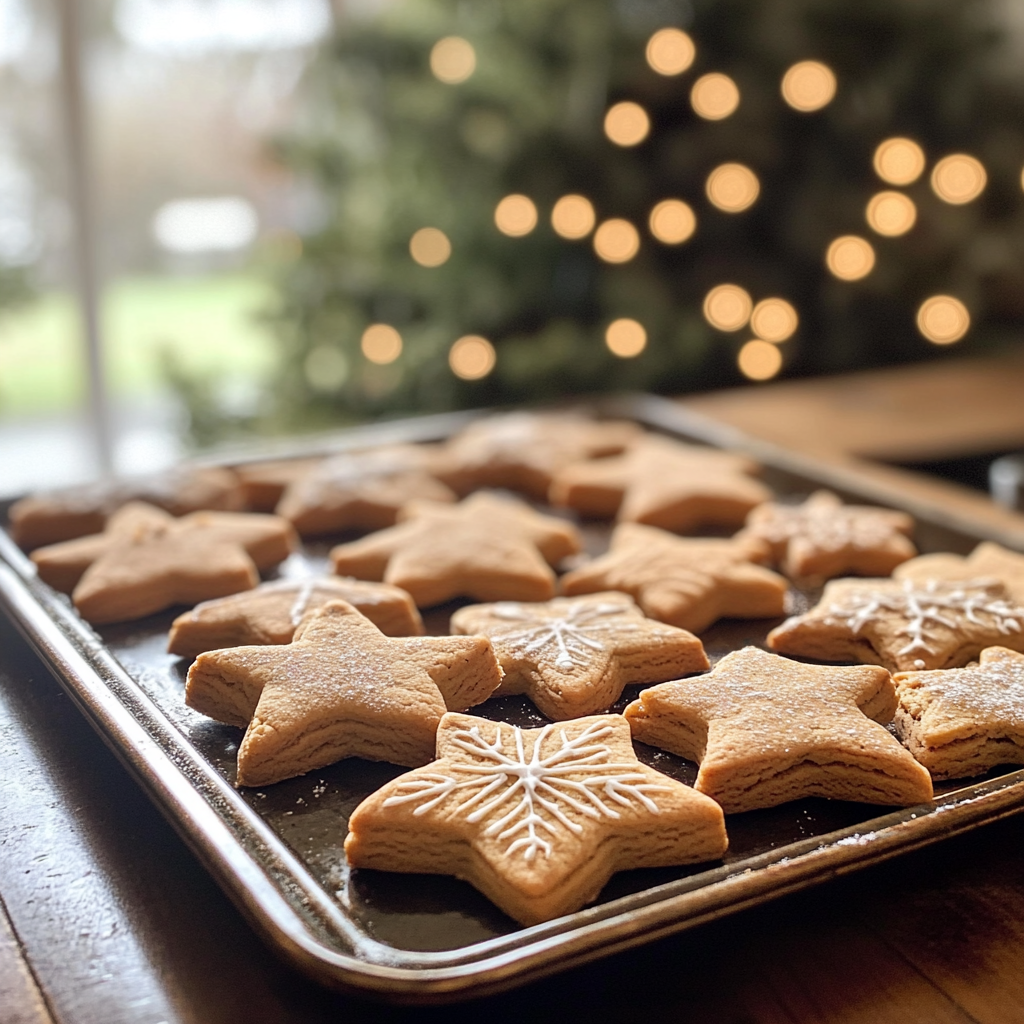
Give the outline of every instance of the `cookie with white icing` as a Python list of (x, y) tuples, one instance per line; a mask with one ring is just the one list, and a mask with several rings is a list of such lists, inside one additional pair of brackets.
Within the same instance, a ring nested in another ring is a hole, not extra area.
[(1006, 548), (993, 542), (982, 542), (966, 557), (950, 553), (935, 553), (920, 556), (902, 564), (892, 574), (897, 579), (923, 580), (932, 579), (962, 580), (984, 578), (996, 579), (1003, 583), (1016, 604), (1024, 605), (1024, 554)]
[(885, 728), (897, 703), (889, 672), (876, 666), (815, 666), (795, 662), (748, 646), (721, 659), (709, 674), (663, 684), (644, 690), (624, 711), (636, 739), (699, 763), (695, 788), (716, 800), (727, 813), (770, 807), (806, 796), (887, 805), (911, 805), (932, 799), (930, 777)]
[(718, 860), (728, 844), (721, 810), (713, 800), (637, 761), (628, 725), (621, 716), (596, 716), (530, 730), (460, 714), (443, 717), (437, 736), (437, 761), (397, 778), (364, 800), (350, 817), (345, 851), (350, 866), (400, 872), (450, 874), (471, 883), (516, 921), (529, 926), (576, 910), (595, 899), (617, 870), (678, 865)]
[(745, 527), (737, 536), (760, 538), (770, 546), (773, 560), (788, 577), (801, 582), (820, 584), (824, 580), (845, 575), (876, 577), (889, 575), (895, 567), (913, 557), (917, 551), (910, 539), (914, 525), (913, 518), (905, 513), (870, 506), (846, 505), (833, 493), (819, 490), (798, 506), (769, 501), (750, 512)]
[(978, 665), (955, 669), (898, 673), (894, 678), (899, 703), (893, 720), (897, 734), (917, 760), (938, 780), (964, 778), (979, 775), (998, 765), (1024, 765), (1024, 655), (1002, 647), (990, 647), (981, 652)]
[(619, 698), (625, 686), (637, 683), (654, 683), (705, 670), (709, 663), (700, 640), (690, 633), (646, 618), (629, 596), (615, 591), (574, 598), (559, 598), (543, 603), (504, 602), (463, 607), (451, 617), (452, 633), (485, 635), (490, 639), (505, 675), (494, 696), (525, 693), (547, 717), (557, 721), (585, 716), (605, 710)]
[(423, 624), (416, 606), (405, 591), (387, 584), (358, 581), (350, 579), (312, 578), (284, 579), (264, 583), (252, 590), (202, 603), (175, 619), (169, 634), (167, 652), (191, 659), (206, 651), (235, 646), (290, 643), (298, 626), (306, 615), (333, 600), (343, 600), (354, 606), (386, 635), (397, 636), (422, 635)]
[(828, 661), (848, 661), (883, 665), (891, 671), (949, 668), (965, 665), (985, 647), (998, 645), (1024, 651), (1024, 608), (1013, 601), (1003, 584), (991, 579), (959, 581), (942, 580), (844, 579), (828, 582), (819, 603), (807, 613), (790, 618), (768, 634), (768, 646), (782, 653)]
[(482, 637), (386, 637), (351, 605), (335, 600), (306, 616), (289, 645), (238, 647), (201, 653), (188, 671), (185, 703), (215, 720), (247, 729), (238, 750), (236, 785), (265, 785), (319, 768), (349, 756), (409, 766), (423, 765), (432, 759), (437, 726), (447, 710), (464, 710), (486, 699), (500, 683), (501, 673), (489, 641)]

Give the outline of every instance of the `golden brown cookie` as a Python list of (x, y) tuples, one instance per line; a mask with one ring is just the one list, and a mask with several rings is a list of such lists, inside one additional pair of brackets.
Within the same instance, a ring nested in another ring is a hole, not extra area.
[(245, 498), (237, 476), (228, 469), (182, 465), (158, 474), (143, 477), (108, 480), (88, 485), (40, 493), (23, 499), (11, 506), (8, 515), (12, 535), (17, 543), (27, 550), (61, 541), (99, 533), (103, 530), (110, 515), (129, 501), (142, 501), (160, 508), (176, 516), (203, 509), (234, 511), (245, 507)]
[(394, 445), (366, 451), (340, 454), (328, 459), (288, 487), (276, 508), (276, 513), (289, 520), (301, 536), (314, 536), (350, 530), (371, 531), (395, 525), (399, 510), (411, 501), (419, 499), (437, 502), (454, 502), (456, 497), (452, 490), (431, 475), (430, 470), (434, 457), (433, 449), (415, 445)]
[(666, 626), (645, 617), (629, 596), (613, 591), (582, 597), (557, 599), (533, 604), (510, 602), (467, 606), (451, 616), (452, 633), (485, 635), (490, 639), (505, 676), (494, 696), (525, 693), (547, 717), (557, 721), (585, 716), (606, 710), (629, 684), (659, 682), (706, 669), (709, 664), (700, 640), (687, 631)]
[(920, 556), (902, 564), (892, 574), (897, 579), (925, 580), (932, 579), (960, 580), (986, 578), (997, 579), (1005, 585), (1014, 603), (1024, 606), (1024, 555), (991, 542), (982, 542), (966, 558), (950, 553), (937, 553)]
[(273, 515), (199, 511), (178, 519), (145, 503), (129, 503), (111, 516), (104, 534), (73, 540), (38, 549), (31, 555), (41, 579), (55, 588), (72, 594), (73, 603), (83, 618), (96, 625), (140, 618), (176, 604), (188, 604), (253, 588), (259, 583), (259, 570), (270, 568), (287, 557), (297, 542), (289, 523)]
[(581, 548), (578, 532), (569, 522), (538, 513), (518, 500), (481, 492), (453, 506), (427, 502), (413, 502), (402, 511), (399, 525), (333, 549), (331, 555), (336, 573), (369, 580), (382, 580), (407, 590), (420, 608), (435, 605), (462, 595), (483, 601), (504, 600), (544, 601), (555, 595), (555, 575), (550, 567)]
[(1024, 765), (1024, 655), (1001, 647), (991, 647), (981, 651), (979, 664), (964, 668), (899, 673), (894, 678), (899, 703), (895, 715), (896, 733), (914, 756), (937, 780), (963, 778), (979, 775), (998, 765)]
[(910, 805), (932, 799), (931, 778), (883, 726), (891, 719), (897, 701), (888, 671), (875, 667), (810, 666), (748, 647), (726, 656), (706, 675), (647, 688), (624, 712), (636, 739), (699, 763), (696, 789), (716, 800), (728, 814), (773, 806), (806, 796), (887, 805)]
[(814, 584), (841, 575), (884, 576), (917, 553), (909, 538), (914, 528), (913, 518), (905, 513), (867, 506), (846, 505), (829, 491), (817, 491), (800, 505), (789, 505), (771, 502), (758, 506), (748, 516), (745, 528), (737, 536), (763, 539), (771, 547), (773, 560), (788, 577), (803, 583)]
[(239, 647), (200, 654), (189, 670), (186, 687), (186, 704), (218, 721), (247, 728), (238, 752), (237, 786), (259, 786), (299, 775), (349, 756), (410, 766), (425, 764), (433, 758), (437, 727), (446, 710), (463, 710), (486, 699), (500, 682), (501, 673), (489, 641), (482, 637), (386, 637), (350, 604), (333, 600), (305, 618), (288, 645)]
[(175, 619), (170, 631), (167, 651), (178, 656), (193, 658), (206, 651), (235, 646), (290, 643), (297, 627), (308, 613), (333, 600), (344, 600), (355, 607), (386, 635), (395, 636), (421, 635), (424, 630), (418, 610), (406, 592), (386, 584), (335, 578), (311, 578), (283, 579), (264, 583), (252, 590), (202, 603)]
[(608, 553), (566, 574), (561, 581), (562, 592), (570, 596), (617, 589), (633, 596), (646, 615), (697, 634), (721, 617), (748, 618), (776, 617), (784, 614), (787, 583), (781, 576), (753, 562), (767, 558), (767, 545), (756, 539), (680, 538), (655, 528), (626, 522), (615, 528)]
[(602, 422), (571, 413), (535, 413), (522, 411), (486, 417), (471, 423), (449, 442), (435, 467), (435, 474), (461, 496), (481, 488), (505, 488), (521, 492), (539, 501), (545, 501), (554, 473), (573, 462), (619, 453), (643, 433), (635, 424), (620, 421)]
[(288, 486), (300, 480), (313, 470), (323, 460), (319, 457), (262, 461), (244, 464), (233, 467), (243, 489), (247, 509), (260, 512), (273, 512)]
[(866, 579), (840, 579), (827, 584), (819, 604), (805, 614), (788, 619), (769, 634), (767, 643), (774, 651), (828, 661), (848, 661), (882, 665), (891, 671), (949, 668), (966, 664), (984, 648), (996, 644), (1024, 650), (1024, 608), (1014, 603), (1002, 584), (990, 579), (969, 581)]
[(739, 528), (750, 511), (773, 496), (770, 490), (748, 474), (759, 471), (757, 464), (742, 456), (680, 442), (649, 434), (620, 456), (567, 466), (555, 475), (549, 494), (553, 505), (572, 508), (588, 517), (607, 518), (617, 514), (619, 522), (636, 522), (678, 532), (690, 532), (705, 526)]
[(728, 847), (722, 812), (712, 800), (640, 763), (633, 752), (628, 725), (621, 716), (595, 716), (531, 731), (466, 715), (446, 714), (437, 733), (437, 761), (399, 777), (364, 800), (351, 816), (344, 850), (352, 867), (416, 873), (451, 874), (472, 884), (515, 920), (527, 926), (575, 911), (595, 898), (617, 870), (686, 864), (719, 859)]

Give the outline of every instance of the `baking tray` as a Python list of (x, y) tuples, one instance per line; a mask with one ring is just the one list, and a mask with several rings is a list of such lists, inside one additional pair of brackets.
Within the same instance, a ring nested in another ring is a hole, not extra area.
[[(837, 801), (803, 800), (777, 808), (726, 816), (730, 847), (724, 860), (710, 865), (620, 872), (592, 906), (541, 925), (520, 928), (468, 885), (448, 877), (347, 870), (343, 850), (347, 817), (362, 798), (406, 769), (352, 759), (263, 789), (234, 789), (234, 758), (242, 731), (210, 721), (183, 705), (184, 662), (163, 652), (173, 612), (95, 630), (79, 619), (68, 600), (37, 580), (33, 565), (0, 530), (0, 601), (75, 702), (263, 936), (308, 974), (335, 987), (405, 1002), (451, 1001), (506, 988), (719, 917), (1024, 810), (1024, 771), (996, 770), (968, 785), (942, 784), (933, 802), (897, 811)], [(982, 538), (1014, 546), (1014, 539), (937, 507), (906, 500), (884, 485), (864, 485), (850, 472), (750, 439), (653, 396), (629, 396), (590, 403), (582, 408), (601, 416), (625, 417), (664, 434), (748, 453), (764, 464), (766, 481), (781, 495), (800, 496), (826, 485), (846, 498), (901, 507), (915, 516), (920, 550), (967, 553)], [(309, 455), (380, 443), (441, 440), (478, 413), (419, 418), (231, 453), (222, 462)], [(722, 621), (702, 636), (712, 661), (747, 643), (761, 644), (778, 620)], [(545, 721), (523, 697), (490, 700), (473, 712), (530, 727)], [(640, 759), (678, 779), (692, 783), (697, 768), (680, 758), (637, 743)], [(326, 566), (329, 544), (307, 544), (280, 572)], [(584, 524), (587, 547), (596, 554), (607, 544), (609, 526)], [(453, 603), (425, 613), (428, 632), (444, 634)], [(794, 612), (816, 601), (816, 592), (794, 592)], [(631, 686), (615, 708), (621, 709), (640, 689)]]

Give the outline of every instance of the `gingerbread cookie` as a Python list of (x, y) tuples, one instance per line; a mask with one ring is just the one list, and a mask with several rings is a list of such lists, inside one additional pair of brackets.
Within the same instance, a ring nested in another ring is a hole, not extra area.
[(463, 607), (452, 616), (451, 631), (457, 634), (479, 634), (489, 637), (505, 676), (494, 696), (525, 693), (546, 716), (556, 721), (580, 717), (605, 710), (620, 696), (626, 684), (659, 682), (706, 669), (709, 664), (700, 641), (688, 631), (659, 624), (645, 617), (630, 597), (622, 593), (610, 592), (575, 598), (558, 598), (540, 605), (509, 602)]
[(111, 516), (104, 533), (38, 549), (31, 555), (41, 579), (55, 588), (72, 594), (73, 603), (83, 618), (96, 625), (141, 618), (176, 604), (188, 604), (253, 588), (259, 583), (259, 572), (285, 560), (297, 542), (289, 524), (276, 516), (244, 513), (198, 512), (177, 519), (157, 508), (143, 503), (129, 503)]
[(721, 617), (746, 618), (776, 617), (785, 613), (786, 580), (770, 570), (752, 563), (767, 558), (767, 545), (754, 538), (735, 540), (711, 538), (683, 539), (655, 528), (626, 522), (615, 528), (608, 553), (563, 576), (561, 590), (569, 596), (617, 589), (631, 595), (647, 616), (698, 634)]
[(245, 507), (244, 493), (235, 474), (231, 470), (182, 465), (158, 474), (143, 477), (108, 480), (86, 485), (36, 494), (14, 503), (8, 513), (11, 535), (26, 551), (40, 546), (102, 532), (111, 514), (130, 501), (142, 501), (160, 508), (176, 516), (203, 509), (236, 511)]
[(624, 712), (636, 739), (699, 763), (696, 789), (718, 801), (727, 814), (770, 807), (806, 796), (887, 805), (910, 805), (932, 799), (931, 778), (883, 726), (891, 719), (896, 702), (890, 674), (882, 668), (817, 666), (802, 664), (749, 647), (727, 655), (706, 675), (647, 688)]
[(728, 847), (722, 812), (712, 800), (640, 763), (633, 752), (628, 724), (619, 716), (597, 716), (532, 731), (465, 715), (449, 714), (442, 719), (437, 736), (437, 761), (399, 777), (364, 800), (351, 815), (345, 851), (350, 866), (402, 872), (452, 874), (476, 887), (511, 917), (527, 926), (575, 911), (595, 898), (617, 870), (688, 864), (719, 859)]
[(800, 505), (788, 505), (772, 502), (756, 507), (748, 516), (746, 526), (737, 537), (752, 536), (763, 540), (771, 547), (773, 560), (787, 576), (802, 583), (813, 584), (841, 575), (884, 576), (917, 553), (909, 538), (914, 526), (913, 518), (904, 513), (866, 506), (846, 505), (835, 495), (827, 491), (817, 491)]
[(905, 672), (894, 676), (899, 703), (895, 716), (896, 733), (915, 757), (937, 780), (961, 778), (979, 775), (998, 765), (1024, 765), (1024, 655), (1001, 647), (990, 647), (981, 652), (978, 666), (926, 672)]
[(897, 579), (923, 580), (932, 579), (963, 580), (986, 578), (996, 579), (1003, 583), (1015, 604), (1024, 605), (1024, 554), (1013, 551), (992, 542), (982, 542), (966, 558), (950, 553), (937, 553), (920, 556), (902, 564), (892, 574)]
[(891, 671), (949, 668), (966, 664), (984, 648), (996, 644), (1024, 650), (1024, 608), (1014, 603), (1003, 585), (993, 580), (955, 581), (934, 580), (844, 579), (828, 582), (819, 604), (804, 615), (792, 617), (768, 634), (768, 645), (779, 652), (828, 661), (849, 661), (883, 665)]
[(237, 786), (258, 786), (305, 773), (349, 756), (410, 766), (425, 764), (433, 758), (437, 727), (446, 710), (463, 710), (486, 699), (500, 683), (501, 673), (489, 641), (482, 637), (386, 637), (350, 604), (334, 600), (306, 616), (288, 645), (239, 647), (200, 654), (187, 673), (186, 704), (215, 720), (247, 729), (238, 751)]
[(252, 590), (202, 603), (174, 620), (168, 640), (167, 652), (191, 659), (206, 651), (235, 646), (290, 643), (298, 626), (307, 614), (333, 600), (344, 600), (356, 608), (386, 635), (395, 636), (421, 635), (424, 630), (418, 610), (406, 592), (386, 584), (334, 578), (283, 579), (264, 583)]
[(678, 532), (691, 532), (704, 526), (739, 528), (752, 508), (772, 498), (771, 490), (749, 476), (759, 470), (757, 464), (742, 456), (650, 435), (635, 443), (624, 455), (566, 467), (555, 475), (549, 494), (553, 505), (572, 508), (588, 517), (607, 518), (617, 514), (619, 522), (636, 522)]
[(373, 531), (394, 525), (399, 510), (410, 501), (420, 499), (437, 502), (455, 502), (456, 496), (450, 489), (429, 473), (434, 451), (425, 446), (395, 445), (367, 451), (339, 454), (328, 459), (288, 487), (277, 506), (276, 512), (290, 521), (301, 536), (316, 536), (348, 530)]
[(398, 525), (353, 542), (335, 547), (331, 555), (336, 573), (369, 580), (383, 580), (409, 592), (419, 607), (432, 606), (462, 595), (479, 600), (545, 600), (555, 595), (555, 575), (550, 567), (582, 548), (577, 529), (566, 521), (538, 513), (520, 501), (481, 492), (454, 506), (417, 501), (404, 508)]
[(505, 488), (521, 492), (539, 501), (546, 500), (553, 474), (573, 462), (619, 453), (641, 435), (640, 427), (628, 422), (599, 422), (574, 414), (515, 412), (502, 415), (493, 415), (473, 422), (451, 440), (435, 467), (435, 474), (462, 496), (480, 488)]
[(302, 479), (322, 462), (320, 457), (263, 461), (233, 466), (242, 487), (247, 507), (250, 511), (273, 512), (288, 487)]

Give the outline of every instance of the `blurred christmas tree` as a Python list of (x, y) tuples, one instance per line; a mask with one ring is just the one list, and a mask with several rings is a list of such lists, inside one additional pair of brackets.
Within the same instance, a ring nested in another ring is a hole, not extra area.
[[(996, 344), (1024, 321), (1023, 79), (992, 2), (965, 0), (679, 0), (396, 0), (341, 17), (337, 34), (308, 74), (303, 118), (278, 152), (289, 168), (312, 181), (327, 205), (325, 221), (282, 275), (281, 374), (275, 385), (278, 424), (307, 425), (398, 410), (431, 410), (629, 388), (675, 393), (741, 382), (737, 356), (752, 330), (717, 331), (701, 311), (708, 291), (726, 281), (739, 285), (754, 299), (783, 296), (800, 317), (797, 333), (746, 366), (747, 376), (815, 373), (925, 358), (938, 352), (914, 325), (921, 302), (936, 293), (956, 296), (973, 320), (962, 348)], [(896, 135), (918, 141), (928, 166), (912, 183), (898, 166), (885, 183), (871, 164), (877, 146)], [(936, 158), (960, 151), (981, 162), (950, 167), (945, 202), (930, 177)], [(783, 98), (779, 87), (788, 68), (807, 59), (819, 64)], [(937, 339), (946, 341), (962, 327), (956, 306), (938, 311)], [(869, 199), (885, 189), (898, 195), (876, 210), (874, 232), (864, 218)], [(833, 252), (831, 272), (824, 257), (834, 239), (853, 235), (856, 240)], [(730, 163), (743, 170), (710, 183), (714, 170)], [(960, 202), (978, 186), (977, 165), (988, 178), (979, 197)], [(839, 86), (829, 99), (829, 68)]]

